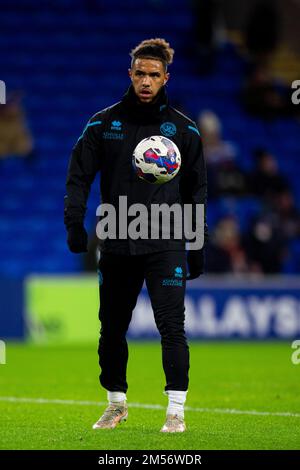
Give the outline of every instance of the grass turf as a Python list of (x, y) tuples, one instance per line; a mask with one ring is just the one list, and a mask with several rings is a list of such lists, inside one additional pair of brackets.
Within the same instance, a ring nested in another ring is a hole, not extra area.
[[(23, 403), (0, 401), (0, 449), (136, 449), (195, 450), (212, 449), (300, 449), (300, 417), (288, 416), (234, 414), (213, 412), (214, 409), (253, 410), (272, 413), (281, 412), (300, 413), (299, 387), (300, 367), (291, 363), (291, 343), (279, 342), (254, 343), (246, 342), (190, 342), (191, 364), (187, 407), (207, 408), (211, 411), (186, 411), (187, 433), (177, 434), (158, 433), (164, 421), (165, 411), (160, 409), (130, 408), (130, 403), (167, 405), (167, 397), (163, 395), (164, 379), (161, 363), (161, 351), (159, 342), (131, 342), (129, 346), (128, 389), (129, 420), (114, 430), (103, 430), (93, 431), (91, 427), (103, 411), (103, 406), (87, 405)], [(60, 347), (44, 347), (15, 344), (7, 344), (7, 365), (0, 365), (0, 397), (44, 398), (48, 399), (106, 401), (106, 393), (99, 385), (96, 346)]]

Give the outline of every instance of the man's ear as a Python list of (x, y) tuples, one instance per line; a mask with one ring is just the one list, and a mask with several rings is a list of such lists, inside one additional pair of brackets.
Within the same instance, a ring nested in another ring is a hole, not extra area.
[(128, 72), (128, 74), (131, 80), (132, 76), (132, 71), (129, 67)]
[(166, 73), (165, 75), (164, 84), (165, 85), (168, 81), (170, 77), (170, 73)]

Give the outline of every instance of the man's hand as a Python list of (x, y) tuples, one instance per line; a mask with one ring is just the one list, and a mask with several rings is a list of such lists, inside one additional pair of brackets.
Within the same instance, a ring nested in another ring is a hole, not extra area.
[(83, 224), (78, 223), (73, 225), (72, 225), (68, 228), (68, 232), (67, 241), (69, 249), (72, 253), (80, 253), (87, 252), (88, 236)]
[(204, 273), (204, 253), (203, 248), (200, 250), (192, 250), (187, 252), (187, 280), (192, 280), (197, 278), (202, 274)]

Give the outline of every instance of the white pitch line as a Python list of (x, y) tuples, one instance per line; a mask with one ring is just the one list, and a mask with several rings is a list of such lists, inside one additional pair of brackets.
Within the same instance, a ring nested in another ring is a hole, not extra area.
[[(244, 415), (267, 416), (289, 417), (300, 418), (300, 413), (286, 412), (274, 412), (251, 410), (244, 410), (221, 408), (196, 408), (186, 406), (185, 411), (205, 413), (231, 414)], [(0, 397), (0, 402), (15, 403), (49, 404), (88, 406), (103, 406), (107, 405), (107, 402), (88, 401), (56, 399), (34, 398), (12, 397)], [(128, 403), (129, 408), (135, 408), (165, 410), (166, 406), (154, 404)]]

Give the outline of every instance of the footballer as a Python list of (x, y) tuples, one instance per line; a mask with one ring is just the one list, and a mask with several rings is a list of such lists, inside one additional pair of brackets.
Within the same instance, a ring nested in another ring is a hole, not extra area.
[[(169, 102), (166, 85), (170, 77), (168, 69), (173, 60), (174, 51), (163, 38), (145, 39), (131, 51), (131, 65), (128, 72), (131, 84), (120, 101), (94, 115), (89, 121), (72, 151), (67, 174), (64, 219), (68, 235), (67, 240), (70, 251), (74, 253), (86, 252), (88, 239), (84, 224), (85, 212), (91, 184), (99, 171), (100, 177), (101, 202), (113, 205), (118, 216), (120, 196), (127, 196), (128, 206), (139, 203), (150, 209), (152, 204), (191, 204), (195, 210), (192, 214), (194, 227), (197, 214), (197, 203), (206, 206), (207, 183), (201, 138), (195, 122), (172, 107)], [(164, 432), (185, 432), (184, 407), (188, 390), (190, 361), (188, 345), (184, 327), (185, 313), (184, 299), (187, 280), (198, 278), (203, 271), (203, 249), (186, 251), (186, 237), (177, 238), (171, 230), (169, 238), (109, 237), (100, 241), (99, 279), (100, 301), (99, 318), (101, 325), (99, 343), (100, 384), (107, 391), (108, 405), (99, 420), (93, 425), (94, 429), (112, 429), (128, 418), (127, 392), (128, 388), (127, 377), (128, 348), (126, 335), (139, 294), (145, 281), (150, 299), (156, 325), (161, 337), (162, 363), (165, 376), (164, 392), (168, 397), (166, 418), (160, 430)], [(132, 156), (140, 142), (152, 136), (162, 136), (175, 144), (180, 153), (181, 165), (177, 174), (165, 184), (154, 184), (140, 177), (132, 164)], [(205, 240), (207, 231), (204, 223)]]

